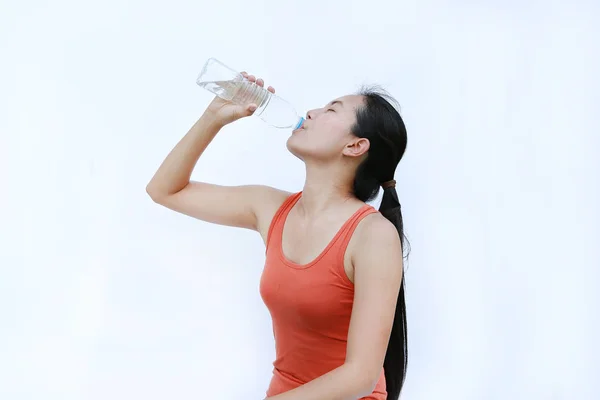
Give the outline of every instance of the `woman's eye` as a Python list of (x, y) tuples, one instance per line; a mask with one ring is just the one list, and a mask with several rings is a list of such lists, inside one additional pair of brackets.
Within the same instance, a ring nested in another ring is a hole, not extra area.
[(330, 111), (335, 112), (333, 109), (329, 109), (326, 111)]

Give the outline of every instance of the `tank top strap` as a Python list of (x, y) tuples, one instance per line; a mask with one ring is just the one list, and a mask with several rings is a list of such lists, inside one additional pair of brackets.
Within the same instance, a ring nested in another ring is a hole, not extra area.
[(289, 196), (281, 205), (275, 214), (270, 224), (267, 236), (266, 247), (266, 252), (269, 248), (269, 247), (274, 239), (273, 238), (281, 237), (283, 230), (286, 218), (290, 211), (298, 200), (300, 199), (302, 192), (298, 192)]
[(339, 239), (336, 244), (336, 251), (337, 255), (342, 257), (342, 261), (348, 245), (359, 223), (367, 216), (378, 212), (375, 208), (368, 204), (365, 204), (348, 222), (342, 229), (342, 232), (340, 232)]

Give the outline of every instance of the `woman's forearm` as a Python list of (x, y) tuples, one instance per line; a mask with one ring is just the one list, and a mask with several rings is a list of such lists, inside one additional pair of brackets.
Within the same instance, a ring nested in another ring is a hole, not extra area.
[(358, 366), (354, 366), (350, 364), (345, 364), (316, 379), (294, 389), (278, 395), (266, 398), (265, 400), (356, 400), (371, 394), (376, 384), (364, 374)]
[(152, 196), (158, 197), (170, 195), (177, 192), (185, 187), (189, 183), (192, 172), (199, 158), (221, 128), (222, 126), (217, 120), (208, 113), (204, 113), (171, 151), (162, 163), (147, 186), (147, 192)]

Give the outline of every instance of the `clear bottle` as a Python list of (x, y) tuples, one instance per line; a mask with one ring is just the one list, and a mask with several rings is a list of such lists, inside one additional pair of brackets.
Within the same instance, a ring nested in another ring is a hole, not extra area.
[(210, 91), (220, 97), (235, 104), (241, 105), (256, 104), (257, 108), (253, 115), (260, 117), (263, 121), (272, 126), (278, 128), (291, 128), (295, 130), (301, 126), (304, 120), (289, 103), (278, 96), (259, 86), (243, 77), (240, 73), (228, 67), (214, 58), (210, 58), (204, 66), (196, 81), (198, 85)]

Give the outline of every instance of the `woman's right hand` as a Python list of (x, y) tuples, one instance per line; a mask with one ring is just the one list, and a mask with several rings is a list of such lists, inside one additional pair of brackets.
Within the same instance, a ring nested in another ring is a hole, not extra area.
[[(252, 115), (258, 106), (253, 103), (243, 106), (235, 104), (216, 96), (207, 108), (206, 113), (209, 113), (215, 119), (217, 123), (223, 126), (244, 117)], [(259, 87), (264, 87), (264, 80), (248, 74), (247, 72), (240, 72), (248, 81), (256, 83)], [(270, 86), (266, 89), (271, 93), (275, 93), (275, 89)]]

